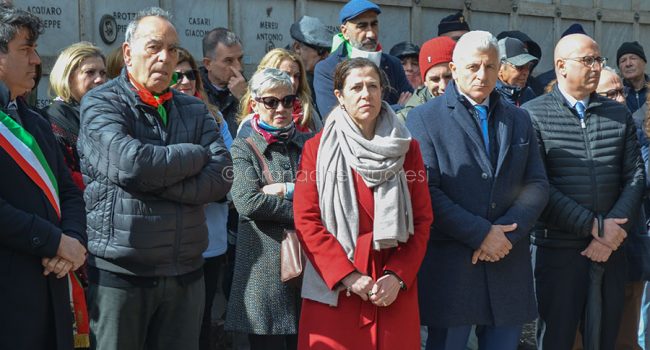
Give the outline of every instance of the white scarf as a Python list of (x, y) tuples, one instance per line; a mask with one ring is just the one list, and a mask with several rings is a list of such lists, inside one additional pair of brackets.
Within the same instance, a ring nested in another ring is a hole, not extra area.
[[(411, 199), (403, 166), (405, 156), (410, 146), (411, 136), (387, 103), (382, 101), (382, 107), (377, 120), (374, 137), (370, 140), (365, 139), (358, 128), (344, 110), (339, 105), (334, 109), (327, 119), (319, 147), (316, 167), (321, 219), (326, 229), (337, 238), (350, 260), (353, 260), (359, 229), (359, 211), (353, 179), (352, 169), (361, 176), (367, 186), (374, 192), (373, 248), (377, 250), (396, 247), (400, 243), (405, 243), (414, 232)], [(338, 291), (331, 291), (311, 264), (308, 262), (303, 280), (302, 297), (335, 306), (337, 305)]]

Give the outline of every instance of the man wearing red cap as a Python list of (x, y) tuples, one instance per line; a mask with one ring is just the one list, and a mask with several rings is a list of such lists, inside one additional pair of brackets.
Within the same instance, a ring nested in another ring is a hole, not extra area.
[(439, 36), (424, 43), (420, 50), (419, 61), (420, 72), (424, 85), (415, 91), (413, 96), (409, 99), (403, 109), (398, 112), (398, 115), (404, 122), (409, 111), (415, 107), (425, 103), (435, 97), (444, 93), (447, 85), (452, 78), (452, 74), (448, 64), (452, 59), (452, 55), (456, 42), (452, 38), (445, 36)]

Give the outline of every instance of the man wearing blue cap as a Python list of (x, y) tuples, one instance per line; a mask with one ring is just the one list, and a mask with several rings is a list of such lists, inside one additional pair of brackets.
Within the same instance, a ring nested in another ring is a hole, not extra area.
[(333, 91), (333, 73), (338, 63), (349, 58), (361, 57), (369, 59), (382, 69), (386, 75), (392, 89), (384, 94), (383, 98), (392, 105), (403, 105), (410, 97), (413, 91), (406, 77), (400, 61), (396, 58), (382, 52), (381, 46), (378, 41), (379, 24), (378, 16), (381, 12), (379, 6), (368, 0), (351, 0), (340, 10), (339, 17), (341, 24), (341, 33), (334, 37), (331, 56), (316, 65), (314, 76), (314, 87), (316, 94), (316, 102), (320, 114), (325, 118), (337, 104)]

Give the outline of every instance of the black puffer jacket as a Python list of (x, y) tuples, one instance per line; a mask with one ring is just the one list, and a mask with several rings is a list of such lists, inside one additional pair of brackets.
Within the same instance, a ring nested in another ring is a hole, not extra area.
[(551, 93), (541, 96), (523, 105), (529, 112), (536, 130), (550, 185), (549, 201), (532, 236), (532, 242), (539, 245), (561, 247), (583, 247), (589, 244), (594, 217), (600, 213), (606, 218), (630, 218), (624, 228), (628, 231), (639, 209), (644, 188), (644, 172), (634, 122), (626, 106), (592, 93), (586, 110), (585, 128), (582, 128), (577, 112), (569, 106), (556, 85)]
[(231, 187), (231, 180), (223, 176), (232, 162), (214, 119), (200, 99), (173, 91), (173, 98), (165, 103), (168, 114), (167, 126), (163, 125), (156, 109), (141, 102), (123, 72), (121, 76), (93, 90), (84, 96), (81, 105), (81, 126), (78, 148), (86, 187), (84, 195), (87, 214), (90, 258), (89, 263), (95, 267), (113, 272), (143, 276), (171, 276), (184, 274), (199, 269), (203, 262), (201, 255), (207, 245), (207, 230), (203, 205), (223, 198)]

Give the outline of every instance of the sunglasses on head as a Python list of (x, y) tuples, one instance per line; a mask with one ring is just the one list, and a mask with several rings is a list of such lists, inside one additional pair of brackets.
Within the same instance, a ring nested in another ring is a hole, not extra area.
[(262, 103), (267, 109), (274, 109), (278, 108), (280, 102), (284, 108), (292, 108), (293, 104), (296, 99), (296, 95), (288, 95), (280, 99), (272, 96), (264, 97), (255, 97), (255, 101)]
[(181, 82), (183, 79), (183, 77), (187, 77), (188, 80), (192, 81), (196, 80), (197, 75), (195, 71), (193, 70), (188, 70), (186, 71), (176, 71), (175, 73), (177, 76), (177, 82)]

